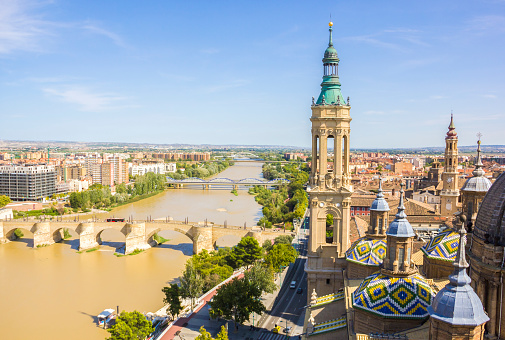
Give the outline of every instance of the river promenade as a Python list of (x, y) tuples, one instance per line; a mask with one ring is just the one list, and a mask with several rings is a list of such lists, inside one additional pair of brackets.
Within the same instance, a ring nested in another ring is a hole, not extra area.
[[(220, 330), (222, 325), (227, 325), (229, 340), (260, 339), (266, 339), (264, 330), (257, 327), (251, 330), (252, 320), (244, 324), (239, 326), (238, 330), (234, 330), (234, 325), (232, 321), (218, 320), (209, 318), (209, 307), (208, 303), (216, 293), (220, 286), (228, 282), (234, 278), (239, 278), (243, 277), (243, 271), (238, 271), (229, 278), (200, 297), (197, 305), (193, 312), (183, 316), (174, 321), (156, 340), (162, 340), (183, 339), (187, 340), (194, 339), (198, 336), (200, 327), (204, 326), (207, 331), (211, 333), (214, 338)], [(281, 290), (288, 268), (286, 268), (275, 280), (277, 287), (276, 291), (270, 294), (264, 294), (261, 298), (267, 309), (264, 313), (268, 313), (272, 308), (276, 298)], [(267, 340), (286, 339), (286, 334), (277, 334), (266, 332), (272, 335)], [(255, 326), (261, 317), (255, 313)]]

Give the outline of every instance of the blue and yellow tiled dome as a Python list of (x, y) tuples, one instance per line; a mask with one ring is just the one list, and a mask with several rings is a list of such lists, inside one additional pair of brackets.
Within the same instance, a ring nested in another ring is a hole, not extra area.
[(394, 277), (378, 272), (366, 278), (352, 295), (353, 301), (353, 307), (359, 309), (387, 318), (414, 319), (423, 319), (429, 316), (427, 309), (431, 304), (433, 299), (434, 293), (428, 283), (418, 273), (408, 277)]
[(387, 246), (385, 241), (381, 240), (375, 240), (370, 238), (364, 237), (356, 240), (346, 252), (346, 260), (352, 262), (368, 266), (380, 266), (382, 263), (386, 255)]
[(459, 234), (455, 232), (451, 229), (447, 229), (439, 233), (431, 239), (421, 249), (426, 256), (430, 258), (447, 261), (454, 261), (458, 249), (459, 243)]

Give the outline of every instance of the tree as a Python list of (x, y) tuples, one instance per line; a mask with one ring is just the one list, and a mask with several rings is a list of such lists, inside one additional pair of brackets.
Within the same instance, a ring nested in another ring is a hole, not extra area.
[(276, 285), (274, 281), (274, 274), (272, 268), (265, 266), (261, 264), (257, 263), (249, 270), (244, 273), (244, 280), (245, 280), (258, 289), (262, 292), (268, 293), (272, 293), (276, 290)]
[(151, 322), (146, 319), (144, 315), (137, 311), (129, 312), (123, 311), (117, 319), (115, 325), (108, 329), (108, 331), (112, 336), (107, 340), (144, 340), (148, 335), (154, 331)]
[(218, 333), (216, 339), (212, 338), (211, 334), (203, 327), (205, 326), (201, 326), (199, 332), (201, 333), (194, 339), (197, 340), (228, 340), (228, 333), (223, 324), (221, 328), (220, 332)]
[(165, 295), (164, 302), (164, 303), (169, 304), (168, 310), (173, 319), (175, 319), (178, 315), (182, 309), (181, 300), (180, 301), (181, 291), (177, 284), (170, 284), (170, 287), (164, 287), (162, 290)]
[(292, 242), (294, 237), (291, 235), (282, 235), (277, 237), (276, 237), (274, 241), (274, 244), (286, 244), (291, 245)]
[(260, 299), (262, 292), (258, 286), (243, 278), (239, 279), (236, 278), (231, 281), (223, 285), (217, 292), (212, 301), (209, 303), (213, 311), (213, 315), (234, 321), (235, 328), (250, 318), (250, 315), (254, 312), (260, 314), (266, 309)]
[(190, 258), (186, 263), (186, 267), (183, 275), (179, 278), (181, 283), (181, 292), (183, 297), (191, 299), (191, 305), (193, 310), (194, 304), (194, 300), (202, 294), (203, 282), (195, 267), (193, 259)]
[(232, 268), (238, 268), (245, 265), (248, 266), (254, 263), (254, 262), (262, 257), (262, 249), (259, 245), (258, 241), (252, 237), (244, 237), (232, 250), (230, 257), (229, 256)]
[(296, 260), (297, 256), (297, 252), (291, 245), (285, 244), (275, 244), (265, 257), (265, 263), (270, 266), (276, 271), (279, 272), (281, 267), (285, 267)]
[(11, 201), (10, 197), (9, 197), (5, 195), (0, 195), (0, 208), (1, 208), (5, 206), (9, 203), (11, 202)]
[(333, 219), (333, 215), (329, 214), (327, 214), (326, 217), (326, 226), (327, 228), (332, 226), (334, 222)]

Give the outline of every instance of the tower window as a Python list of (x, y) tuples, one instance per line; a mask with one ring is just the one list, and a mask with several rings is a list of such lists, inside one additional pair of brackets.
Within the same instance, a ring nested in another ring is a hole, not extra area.
[(400, 269), (404, 269), (404, 248), (399, 248), (398, 251), (398, 257), (399, 267)]
[(378, 233), (380, 234), (382, 233), (383, 225), (383, 221), (380, 217), (378, 221), (379, 222), (378, 229)]
[(326, 279), (326, 284), (329, 285), (330, 283), (330, 279)]

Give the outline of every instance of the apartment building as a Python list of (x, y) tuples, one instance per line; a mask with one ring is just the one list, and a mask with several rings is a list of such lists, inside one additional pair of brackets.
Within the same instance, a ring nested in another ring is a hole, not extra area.
[(65, 165), (55, 166), (57, 173), (57, 182), (62, 182), (60, 181), (66, 182), (70, 180), (79, 180), (87, 176), (88, 172), (88, 169), (82, 166), (78, 165), (73, 165), (69, 166)]
[(43, 199), (56, 193), (56, 171), (53, 166), (43, 165), (32, 165), (28, 166), (14, 165), (7, 165), (5, 166), (0, 166), (0, 195), (4, 195), (8, 196), (15, 201), (38, 201)]
[(164, 174), (168, 172), (176, 172), (176, 163), (156, 163), (154, 164), (144, 164), (134, 165), (130, 164), (129, 169), (129, 173), (133, 176), (140, 175), (144, 175), (149, 172), (157, 174)]

